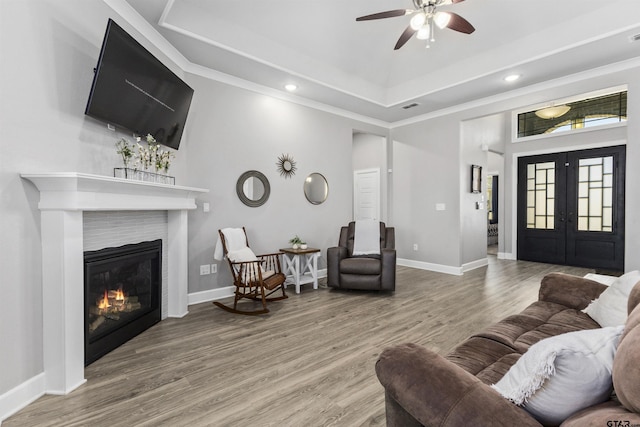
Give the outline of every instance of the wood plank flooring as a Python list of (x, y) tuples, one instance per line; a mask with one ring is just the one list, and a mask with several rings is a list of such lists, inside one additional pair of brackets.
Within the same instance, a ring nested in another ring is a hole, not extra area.
[(185, 319), (166, 319), (86, 368), (87, 383), (66, 396), (44, 396), (2, 423), (4, 427), (25, 426), (375, 426), (384, 425), (384, 392), (374, 373), (375, 363), (382, 348), (404, 342), (416, 342), (444, 354), (476, 331), (506, 316), (520, 311), (536, 299), (540, 280), (547, 273), (557, 271), (583, 275), (593, 270), (517, 261), (502, 261), (490, 256), (490, 266), (454, 276), (398, 266), (396, 292), (392, 294), (331, 290), (322, 285), (316, 291), (306, 284), (298, 296), (288, 287), (289, 299), (271, 304), (269, 314), (257, 317), (230, 314), (208, 303), (191, 306)]

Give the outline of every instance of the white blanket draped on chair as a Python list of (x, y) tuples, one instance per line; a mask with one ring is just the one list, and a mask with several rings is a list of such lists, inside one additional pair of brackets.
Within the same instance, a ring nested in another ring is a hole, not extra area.
[[(246, 240), (245, 231), (241, 228), (225, 228), (221, 230), (225, 237), (227, 249), (228, 252), (237, 251), (243, 249), (247, 247)], [(219, 235), (214, 252), (214, 259), (220, 261), (224, 259), (224, 251), (221, 239)]]
[[(225, 228), (221, 230), (224, 235), (227, 248), (227, 258), (233, 262), (243, 262), (260, 261), (253, 251), (246, 245), (246, 238), (245, 231), (241, 228)], [(256, 267), (248, 266), (244, 267), (247, 269), (246, 275), (253, 281), (258, 280), (258, 268), (262, 276), (263, 280), (268, 278), (276, 273), (272, 270), (266, 270), (259, 265), (254, 266)], [(220, 261), (224, 258), (224, 250), (221, 238), (219, 235), (214, 252), (214, 259)], [(240, 273), (239, 266), (235, 266), (236, 273)]]
[(365, 220), (356, 220), (355, 225), (353, 255), (380, 255), (380, 222), (376, 220), (367, 219)]

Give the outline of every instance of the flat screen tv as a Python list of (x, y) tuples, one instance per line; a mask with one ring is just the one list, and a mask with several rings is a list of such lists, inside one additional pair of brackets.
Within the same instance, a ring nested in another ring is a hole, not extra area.
[(113, 125), (127, 129), (141, 136), (152, 134), (157, 142), (171, 148), (178, 149), (194, 91), (138, 42), (112, 20), (109, 19), (86, 109), (85, 114)]

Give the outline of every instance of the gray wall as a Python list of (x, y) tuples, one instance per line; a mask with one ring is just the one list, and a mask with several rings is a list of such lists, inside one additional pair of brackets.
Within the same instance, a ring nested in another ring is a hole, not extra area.
[[(625, 267), (627, 271), (640, 268), (640, 217), (636, 214), (640, 208), (640, 192), (636, 191), (632, 183), (640, 181), (640, 169), (634, 166), (640, 159), (640, 93), (640, 82), (637, 78), (640, 68), (638, 61), (630, 62), (611, 67), (611, 71), (601, 69), (591, 73), (585, 73), (574, 78), (548, 82), (488, 99), (485, 105), (463, 109), (443, 116), (425, 117), (422, 122), (399, 125), (392, 129), (394, 174), (391, 189), (394, 224), (399, 230), (398, 257), (415, 261), (454, 267), (460, 267), (477, 256), (480, 246), (461, 235), (461, 229), (476, 229), (468, 215), (475, 215), (468, 210), (469, 201), (462, 201), (466, 209), (462, 209), (460, 199), (467, 199), (464, 193), (468, 178), (467, 166), (473, 161), (482, 162), (474, 147), (465, 147), (465, 141), (460, 130), (461, 124), (489, 116), (502, 115), (504, 129), (490, 122), (485, 123), (486, 129), (474, 126), (474, 131), (502, 133), (504, 144), (504, 172), (500, 182), (501, 208), (500, 233), (501, 251), (505, 258), (515, 258), (515, 231), (513, 217), (515, 211), (514, 168), (519, 155), (612, 145), (627, 144), (626, 233)], [(538, 139), (533, 141), (512, 143), (511, 110), (625, 84), (628, 84), (628, 114), (630, 118), (627, 126)], [(447, 202), (447, 212), (437, 212), (434, 208), (435, 202)], [(420, 242), (420, 250), (415, 252), (410, 249), (413, 242)]]
[[(189, 292), (193, 293), (232, 285), (229, 269), (226, 263), (219, 263), (217, 274), (200, 276), (198, 265), (212, 263), (218, 228), (246, 226), (251, 247), (258, 253), (267, 253), (289, 245), (287, 241), (297, 233), (309, 246), (323, 249), (318, 268), (326, 267), (326, 248), (337, 244), (340, 227), (351, 219), (352, 191), (352, 135), (354, 127), (361, 128), (367, 125), (330, 114), (212, 81), (202, 77), (189, 75), (187, 80), (195, 90), (189, 129), (190, 140), (195, 142), (190, 147), (188, 157), (190, 185), (210, 189), (210, 193), (201, 197), (199, 205), (210, 202), (211, 212), (205, 213), (201, 208), (189, 213)], [(241, 203), (236, 194), (236, 182), (239, 176), (247, 170), (260, 170), (270, 181), (271, 195), (265, 205), (256, 208), (248, 207)], [(303, 184), (306, 177), (315, 171), (324, 175), (329, 185), (329, 198), (319, 206), (308, 203), (303, 191)], [(281, 154), (290, 154), (295, 161), (297, 169), (293, 177), (285, 178), (277, 172), (276, 161)], [(373, 128), (378, 133), (386, 130)]]
[[(251, 245), (259, 252), (275, 250), (286, 245), (289, 238), (298, 233), (311, 245), (324, 249), (336, 243), (340, 226), (351, 218), (351, 153), (353, 128), (379, 134), (387, 133), (386, 129), (286, 102), (184, 73), (162, 53), (100, 0), (2, 0), (0, 4), (2, 66), (1, 70), (2, 108), (0, 132), (0, 187), (2, 191), (0, 202), (2, 240), (0, 262), (3, 296), (0, 300), (0, 342), (11, 343), (0, 351), (0, 365), (9, 368), (0, 370), (0, 396), (42, 372), (42, 304), (39, 194), (35, 187), (18, 176), (20, 172), (72, 171), (111, 176), (113, 166), (121, 166), (113, 144), (126, 133), (108, 131), (105, 124), (83, 115), (108, 17), (113, 18), (176, 73), (184, 77), (196, 91), (182, 143), (170, 171), (179, 184), (208, 188), (212, 191), (199, 201), (199, 209), (189, 214), (189, 291), (194, 292), (229, 285), (227, 268), (223, 265), (218, 275), (199, 276), (199, 265), (212, 262), (217, 229), (228, 226), (247, 226)], [(264, 172), (271, 184), (271, 199), (261, 208), (250, 208), (240, 203), (235, 193), (235, 184), (239, 175), (250, 168)], [(302, 187), (304, 179), (310, 172), (321, 172), (329, 180), (328, 202), (317, 206), (306, 201)], [(296, 161), (298, 169), (294, 177), (285, 180), (276, 170), (276, 158), (283, 153), (290, 153)], [(211, 204), (211, 213), (205, 213), (201, 210), (204, 200)]]
[(380, 169), (380, 190), (381, 196), (380, 198), (381, 208), (380, 212), (381, 220), (387, 222), (389, 226), (392, 226), (388, 219), (388, 171), (387, 148), (387, 137), (365, 133), (358, 132), (353, 134), (353, 140), (352, 163), (353, 171), (365, 169)]
[[(628, 127), (515, 145), (506, 143), (503, 218), (510, 222), (514, 201), (511, 195), (514, 158), (521, 153), (627, 141), (627, 228), (626, 269), (640, 269), (640, 194), (631, 183), (640, 182), (640, 168), (634, 167), (640, 159), (640, 65), (630, 70), (601, 74), (575, 83), (561, 82), (541, 86), (534, 91), (520, 91), (475, 107), (413, 124), (398, 125), (390, 131), (193, 76), (185, 76), (197, 91), (182, 144), (171, 171), (179, 184), (208, 188), (212, 191), (198, 202), (211, 202), (212, 212), (193, 211), (189, 219), (189, 292), (195, 292), (228, 285), (221, 267), (218, 275), (198, 276), (198, 265), (211, 262), (218, 227), (246, 225), (252, 245), (257, 251), (279, 248), (296, 232), (314, 246), (326, 249), (337, 241), (338, 227), (350, 219), (352, 182), (351, 171), (352, 130), (391, 136), (393, 142), (388, 153), (394, 171), (389, 180), (391, 221), (397, 229), (398, 257), (451, 266), (461, 266), (467, 257), (462, 255), (461, 223), (465, 221), (460, 192), (467, 185), (466, 166), (476, 160), (476, 153), (466, 153), (461, 146), (460, 122), (533, 104), (625, 83), (629, 84)], [(102, 0), (1, 0), (0, 5), (0, 102), (0, 229), (1, 313), (0, 324), (0, 396), (42, 372), (42, 305), (40, 223), (37, 189), (19, 177), (20, 172), (72, 171), (108, 175), (119, 161), (113, 145), (122, 134), (108, 131), (103, 123), (86, 118), (83, 114), (108, 16), (119, 18)], [(262, 208), (247, 208), (235, 196), (236, 177), (249, 168), (263, 171), (272, 184), (272, 197)], [(318, 206), (309, 205), (302, 192), (302, 181), (310, 172), (323, 172), (329, 181), (330, 191), (328, 202)], [(292, 179), (280, 178), (275, 169), (276, 157), (284, 152), (294, 156), (299, 168)], [(181, 71), (125, 21), (118, 22), (177, 73)], [(505, 253), (513, 252), (511, 227), (505, 226)], [(447, 211), (435, 211), (435, 203), (446, 203)], [(414, 253), (412, 244), (418, 242), (420, 249)]]
[[(397, 128), (392, 130), (393, 148), (393, 183), (390, 191), (393, 223), (396, 228), (396, 246), (398, 258), (449, 266), (460, 266), (460, 187), (462, 178), (460, 174), (460, 141), (459, 120), (453, 117), (446, 116)], [(445, 203), (446, 211), (436, 211), (435, 207), (436, 203)], [(418, 244), (418, 251), (413, 251), (413, 244)]]
[[(490, 155), (496, 156), (483, 149), (483, 145), (495, 150), (504, 151), (505, 139), (505, 130), (506, 114), (497, 114), (489, 116), (461, 122), (461, 140), (462, 152), (460, 165), (461, 169), (460, 173), (462, 177), (460, 192), (461, 202), (460, 218), (461, 222), (461, 261), (462, 265), (486, 258), (487, 234), (487, 218), (486, 201), (487, 175), (495, 165), (489, 162)], [(482, 194), (474, 194), (470, 192), (470, 171), (471, 163), (482, 166)], [(483, 209), (475, 208), (478, 202)]]
[[(489, 152), (487, 153), (488, 161), (487, 173), (491, 173), (498, 176), (498, 190), (497, 194), (498, 200), (498, 256), (503, 258), (504, 238), (504, 222), (502, 217), (504, 214), (505, 205), (504, 198), (505, 198), (503, 186), (504, 172), (504, 155)], [(499, 151), (504, 152), (504, 143)]]

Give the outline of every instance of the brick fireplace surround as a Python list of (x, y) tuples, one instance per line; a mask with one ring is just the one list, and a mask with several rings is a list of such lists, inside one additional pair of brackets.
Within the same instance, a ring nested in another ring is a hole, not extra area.
[(84, 325), (83, 212), (108, 211), (167, 211), (167, 253), (168, 265), (167, 278), (168, 310), (162, 310), (170, 317), (182, 317), (188, 313), (188, 256), (187, 211), (196, 208), (195, 197), (209, 191), (204, 189), (144, 182), (71, 172), (72, 173), (21, 174), (22, 178), (32, 181), (40, 192), (39, 208), (41, 212), (43, 311), (43, 338), (45, 394), (67, 394), (85, 382), (84, 373)]

